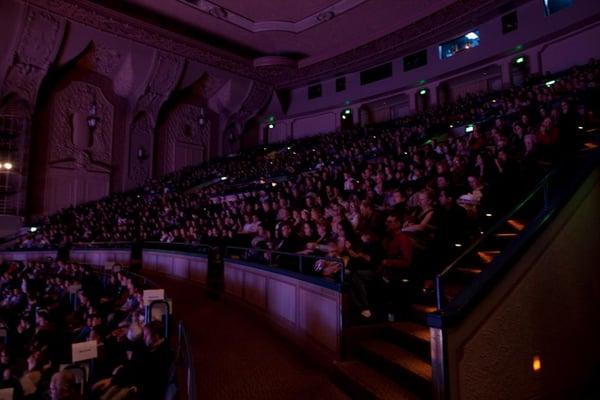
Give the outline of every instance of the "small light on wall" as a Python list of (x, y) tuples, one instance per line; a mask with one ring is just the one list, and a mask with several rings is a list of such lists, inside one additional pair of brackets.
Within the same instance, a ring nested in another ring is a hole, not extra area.
[(533, 357), (532, 368), (534, 372), (539, 372), (541, 369), (541, 361), (540, 356), (537, 355)]
[(143, 147), (139, 147), (137, 150), (137, 157), (139, 161), (142, 161), (146, 159), (147, 158), (147, 154), (144, 148)]
[(4, 169), (9, 170), (13, 169), (13, 164), (9, 162), (5, 162), (2, 166)]
[(346, 115), (342, 115), (342, 119), (346, 120), (345, 119), (347, 118)]
[(274, 125), (275, 124), (272, 123), (268, 124), (268, 128), (271, 129), (275, 128), (274, 127)]
[(455, 243), (454, 246), (458, 248), (462, 247), (462, 244), (460, 243)]
[(420, 95), (425, 95), (427, 92), (427, 90), (425, 89), (421, 89), (419, 92)]
[(525, 60), (525, 58), (524, 57), (520, 57), (516, 59), (515, 62), (516, 64), (520, 64), (524, 62)]
[(344, 114), (348, 115), (351, 114), (352, 110), (351, 112), (351, 109), (348, 108), (344, 110)]
[(449, 125), (450, 128), (454, 128), (454, 125), (452, 124)]
[(34, 227), (30, 227), (30, 229), (29, 229), (31, 233), (35, 233), (38, 229), (39, 228), (32, 226)]
[(88, 113), (87, 122), (89, 128), (94, 130), (100, 120), (97, 116), (97, 105), (95, 100), (94, 100), (90, 107), (90, 109)]
[(474, 128), (474, 125), (470, 124), (465, 127), (465, 133), (468, 133), (473, 132)]
[(277, 185), (277, 183), (275, 182), (273, 182), (271, 183), (272, 187), (276, 187)]
[(546, 87), (550, 87), (556, 83), (556, 80), (549, 80), (551, 81), (547, 81), (545, 84)]
[(488, 217), (492, 217), (492, 214), (490, 213), (486, 213), (485, 216)]
[(579, 131), (580, 130), (583, 130), (585, 128), (582, 126), (578, 126)]
[(222, 181), (224, 181), (228, 179), (228, 177), (227, 176), (223, 176), (219, 179)]

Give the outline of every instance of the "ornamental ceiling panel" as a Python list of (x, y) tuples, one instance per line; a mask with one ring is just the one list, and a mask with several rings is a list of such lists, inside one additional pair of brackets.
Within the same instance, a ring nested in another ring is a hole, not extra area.
[(339, 0), (279, 0), (275, 1), (271, 0), (215, 0), (212, 2), (237, 14), (242, 15), (255, 22), (268, 21), (281, 21), (294, 23), (312, 15), (318, 14), (323, 10), (340, 2)]
[[(146, 10), (154, 14), (174, 20), (236, 45), (238, 49), (251, 49), (257, 56), (284, 55), (292, 58), (305, 66), (337, 55), (414, 23), (460, 0), (126, 0), (127, 4), (135, 5), (139, 10)], [(118, 3), (109, 1), (102, 4), (117, 5)], [(168, 28), (173, 23), (166, 23), (162, 26)]]

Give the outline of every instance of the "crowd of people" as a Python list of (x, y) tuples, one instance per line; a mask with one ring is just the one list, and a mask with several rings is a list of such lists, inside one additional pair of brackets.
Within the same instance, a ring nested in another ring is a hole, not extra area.
[[(566, 71), (548, 84), (549, 76), (532, 76), (525, 85), (500, 91), (468, 95), (450, 105), (433, 107), (424, 112), (385, 124), (316, 136), (223, 159), (152, 180), (134, 191), (113, 195), (100, 201), (69, 208), (49, 217), (43, 227), (20, 242), (22, 248), (81, 242), (129, 242), (133, 241), (241, 246), (254, 249), (242, 255), (255, 261), (289, 267), (290, 257), (276, 256), (277, 252), (343, 259), (348, 271), (355, 271), (353, 290), (355, 301), (364, 316), (371, 316), (365, 283), (375, 275), (392, 277), (399, 270), (410, 270), (426, 288), (435, 269), (455, 255), (455, 243), (465, 243), (479, 233), (484, 213), (498, 215), (512, 206), (550, 166), (575, 151), (577, 133), (598, 123), (598, 85), (600, 81), (600, 63), (592, 60), (589, 64)], [(316, 262), (311, 273), (334, 277), (340, 273), (340, 263)], [(457, 132), (455, 128), (471, 122), (470, 132)]]
[[(75, 400), (84, 398), (97, 399), (163, 399), (170, 377), (170, 371), (173, 359), (162, 321), (157, 320), (145, 321), (142, 288), (121, 271), (102, 276), (79, 264), (48, 260), (44, 262), (5, 262), (0, 264), (0, 332), (4, 332), (0, 338), (0, 389), (12, 389), (13, 400), (30, 399)], [(95, 340), (97, 347), (97, 358), (83, 363), (72, 363), (71, 344)], [(87, 378), (81, 379), (83, 369)]]

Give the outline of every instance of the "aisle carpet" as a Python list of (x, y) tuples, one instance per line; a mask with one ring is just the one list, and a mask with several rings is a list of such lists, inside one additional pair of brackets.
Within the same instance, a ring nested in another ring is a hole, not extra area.
[(162, 275), (145, 274), (164, 287), (168, 296), (172, 298), (175, 318), (184, 320), (190, 335), (198, 379), (198, 387), (199, 399), (217, 400), (222, 399), (345, 399), (349, 398), (330, 381), (328, 373), (318, 366), (316, 362), (307, 356), (296, 346), (289, 343), (262, 322), (250, 311), (234, 303), (210, 298), (202, 288), (192, 283), (168, 278)]

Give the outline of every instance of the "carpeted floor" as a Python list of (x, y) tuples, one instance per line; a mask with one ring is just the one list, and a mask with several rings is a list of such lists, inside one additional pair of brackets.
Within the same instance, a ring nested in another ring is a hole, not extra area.
[(173, 298), (173, 307), (176, 320), (183, 319), (190, 335), (196, 368), (198, 373), (198, 388), (199, 398), (211, 400), (224, 399), (329, 399), (345, 399), (349, 398), (331, 382), (327, 373), (299, 349), (265, 326), (249, 311), (232, 303), (211, 299), (199, 286), (183, 281), (170, 279), (160, 275), (147, 275), (164, 287), (169, 297)]

